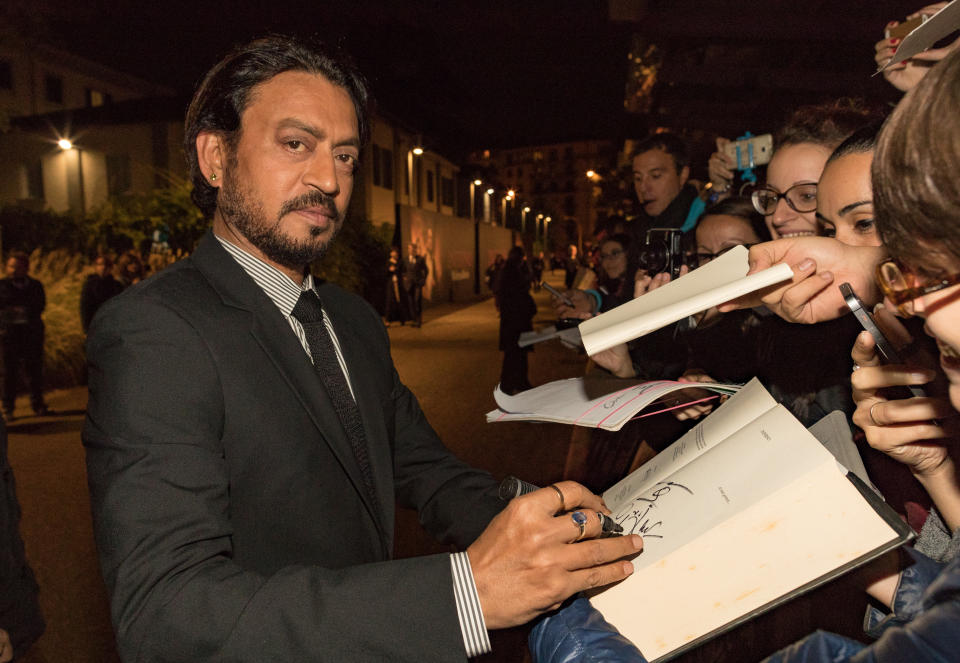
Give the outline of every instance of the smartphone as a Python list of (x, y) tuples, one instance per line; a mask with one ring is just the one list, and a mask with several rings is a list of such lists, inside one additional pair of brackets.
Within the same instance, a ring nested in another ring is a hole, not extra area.
[(570, 307), (575, 307), (574, 302), (565, 294), (561, 292), (546, 282), (541, 282), (541, 286), (554, 296), (558, 298), (561, 302)]
[(773, 140), (772, 135), (768, 133), (731, 142), (724, 147), (724, 152), (736, 165), (736, 169), (743, 170), (766, 164), (770, 161), (773, 153)]
[[(839, 287), (847, 305), (866, 331), (868, 331), (874, 339), (877, 352), (885, 363), (898, 364), (904, 363), (893, 345), (881, 331), (863, 303), (853, 290), (849, 283), (843, 283)], [(906, 387), (913, 396), (922, 397), (926, 396), (925, 392), (920, 386), (910, 385)]]
[(891, 28), (886, 29), (884, 34), (886, 39), (894, 38), (903, 39), (911, 32), (925, 22), (929, 17), (925, 13), (915, 18), (903, 22)]

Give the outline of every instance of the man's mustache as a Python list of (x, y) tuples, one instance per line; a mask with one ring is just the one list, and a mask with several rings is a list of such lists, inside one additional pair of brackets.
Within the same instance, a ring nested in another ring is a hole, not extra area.
[(339, 219), (339, 213), (334, 198), (320, 191), (311, 191), (295, 198), (284, 202), (281, 206), (278, 219), (290, 213), (304, 209), (317, 208), (322, 208), (326, 213), (335, 218)]

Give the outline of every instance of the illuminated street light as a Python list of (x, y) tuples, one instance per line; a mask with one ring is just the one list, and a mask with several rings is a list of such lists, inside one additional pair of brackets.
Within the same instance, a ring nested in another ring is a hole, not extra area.
[(596, 173), (595, 171), (591, 170), (587, 170), (586, 173), (586, 177), (591, 179), (595, 177)]
[(67, 151), (72, 149), (73, 145), (70, 139), (62, 138), (57, 141), (57, 144), (62, 150)]
[(491, 187), (486, 190), (486, 194), (489, 195), (493, 195), (494, 193), (494, 188)]
[(472, 182), (475, 186), (479, 186), (482, 184), (482, 180), (478, 179), (476, 179)]
[(525, 233), (525, 224), (526, 216), (531, 210), (530, 206), (525, 206), (522, 208), (521, 225), (521, 233)]
[(412, 153), (415, 155), (419, 156), (423, 154), (424, 152), (423, 148), (418, 146), (412, 149)]

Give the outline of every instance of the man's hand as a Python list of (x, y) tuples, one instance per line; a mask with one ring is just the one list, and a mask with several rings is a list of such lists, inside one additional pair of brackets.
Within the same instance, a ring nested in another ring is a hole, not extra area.
[[(554, 485), (562, 492), (563, 501), (552, 486), (514, 499), (489, 525), (476, 541), (467, 549), (486, 625), (491, 629), (504, 628), (522, 624), (548, 610), (556, 608), (568, 597), (580, 591), (605, 585), (622, 580), (633, 572), (633, 565), (624, 559), (642, 550), (642, 538), (636, 535), (595, 539), (602, 532), (598, 512), (609, 513), (602, 500), (577, 482), (563, 481)], [(587, 518), (582, 540), (579, 527), (571, 517), (570, 510), (581, 511)]]
[(846, 245), (832, 238), (818, 237), (799, 237), (772, 241), (752, 246), (749, 255), (749, 273), (755, 273), (779, 263), (787, 263), (794, 271), (794, 278), (786, 284), (774, 285), (721, 305), (718, 309), (723, 312), (763, 305), (787, 321), (808, 324), (839, 318), (849, 312), (838, 286), (846, 281), (868, 306), (881, 300), (874, 278), (875, 267), (887, 255), (883, 247), (866, 247)]
[[(674, 410), (674, 415), (676, 419), (680, 421), (689, 420), (695, 420), (711, 412), (714, 404), (711, 402), (692, 405), (685, 408)], [(681, 382), (702, 383), (717, 383), (714, 379), (700, 369), (689, 369), (677, 380)], [(695, 400), (699, 398), (706, 398), (715, 394), (707, 390), (697, 390), (692, 389), (682, 392), (682, 397)]]
[[(650, 276), (646, 271), (638, 270), (635, 280), (634, 298), (639, 297), (667, 284), (672, 280), (671, 274), (667, 272), (663, 272)], [(681, 265), (679, 272), (678, 277), (686, 275), (690, 271), (688, 265)]]
[(8, 632), (0, 627), (0, 663), (7, 663), (13, 659), (13, 647)]

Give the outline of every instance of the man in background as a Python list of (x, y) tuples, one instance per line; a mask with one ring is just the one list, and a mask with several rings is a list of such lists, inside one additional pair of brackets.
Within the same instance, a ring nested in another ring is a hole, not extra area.
[(106, 301), (123, 291), (123, 286), (112, 274), (113, 262), (109, 256), (101, 254), (97, 257), (94, 267), (94, 272), (87, 277), (82, 288), (80, 303), (81, 320), (84, 333), (88, 332), (92, 320), (96, 312)]
[(26, 253), (13, 251), (6, 263), (6, 278), (0, 280), (0, 337), (4, 366), (4, 376), (2, 401), (4, 413), (8, 421), (13, 418), (21, 367), (26, 375), (29, 388), (32, 408), (35, 414), (41, 416), (47, 414), (48, 409), (44, 401), (42, 376), (43, 372), (44, 324), (41, 317), (46, 305), (45, 292), (42, 284), (29, 276), (30, 260)]

